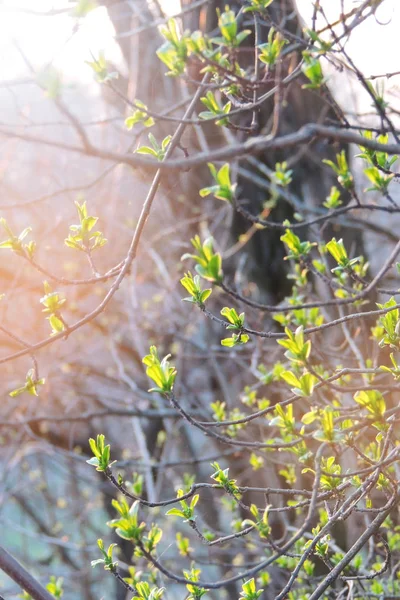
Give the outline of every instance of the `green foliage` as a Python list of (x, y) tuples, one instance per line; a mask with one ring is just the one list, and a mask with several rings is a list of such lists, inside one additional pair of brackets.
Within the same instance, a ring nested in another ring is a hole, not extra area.
[(297, 377), (290, 371), (285, 371), (280, 374), (283, 380), (287, 383), (292, 386), (292, 392), (297, 395), (307, 397), (312, 395), (315, 383), (319, 380), (312, 374), (307, 372), (300, 376), (301, 377)]
[(174, 19), (169, 19), (167, 26), (160, 27), (160, 34), (164, 37), (165, 41), (161, 47), (157, 51), (158, 58), (166, 65), (169, 70), (166, 75), (171, 76), (176, 76), (181, 75), (184, 71), (188, 54), (188, 36), (185, 34), (181, 36), (179, 32), (177, 21)]
[(378, 343), (381, 348), (387, 345), (397, 350), (400, 346), (400, 330), (399, 309), (394, 307), (398, 306), (395, 299), (391, 297), (386, 303), (382, 304), (377, 303), (378, 309), (389, 309), (394, 308), (379, 318), (378, 323), (380, 327), (378, 331), (382, 331), (382, 336)]
[[(199, 499), (199, 495), (195, 494), (192, 498), (189, 505), (185, 500), (180, 500), (181, 509), (173, 508), (167, 511), (167, 515), (172, 516), (170, 515), (182, 517), (185, 521), (192, 521), (195, 519), (194, 514), (194, 510), (197, 503)], [(183, 489), (179, 489), (177, 493), (177, 497), (179, 498), (184, 495)]]
[(189, 538), (185, 537), (179, 532), (176, 535), (176, 544), (178, 549), (181, 556), (188, 557), (192, 551), (192, 549), (190, 546), (190, 542)]
[(375, 390), (362, 390), (357, 392), (354, 396), (354, 400), (361, 406), (366, 409), (370, 413), (370, 417), (376, 422), (383, 421), (386, 408), (386, 404), (384, 399), (382, 395), (379, 391)]
[(279, 381), (281, 372), (285, 370), (282, 364), (278, 360), (274, 365), (272, 370), (268, 370), (264, 365), (260, 364), (257, 368), (256, 374), (261, 383), (267, 385), (275, 381)]
[[(320, 309), (317, 307), (310, 309), (293, 309), (292, 311), (283, 313), (278, 313), (273, 316), (273, 319), (285, 327), (290, 325), (307, 327), (308, 326), (320, 326), (324, 321), (324, 316), (320, 313)], [(296, 299), (300, 302), (301, 297)]]
[(107, 524), (110, 528), (114, 528), (116, 530), (116, 534), (123, 539), (136, 542), (141, 540), (146, 524), (143, 522), (139, 522), (138, 517), (138, 513), (140, 505), (138, 501), (135, 501), (130, 508), (124, 498), (119, 502), (116, 500), (111, 501), (113, 506), (119, 514), (119, 517), (108, 522)]
[(327, 208), (328, 209), (335, 209), (339, 207), (342, 203), (342, 200), (340, 200), (340, 191), (334, 186), (332, 186), (329, 196), (328, 196), (323, 204), (323, 206)]
[(257, 600), (265, 590), (261, 589), (257, 591), (255, 582), (254, 577), (245, 582), (242, 586), (242, 590), (240, 596), (240, 600)]
[[(329, 543), (331, 539), (331, 535), (327, 534), (320, 539), (315, 546), (315, 550), (314, 551), (316, 555), (317, 556), (321, 559), (324, 560), (326, 557), (329, 551)], [(318, 529), (316, 527), (313, 531), (314, 535), (318, 533)], [(307, 547), (307, 544), (304, 546)]]
[[(124, 577), (123, 580), (126, 584), (130, 585), (132, 588), (136, 586), (141, 581), (142, 577), (142, 572), (138, 570), (135, 567), (131, 566), (128, 569), (129, 576), (128, 577)], [(153, 580), (152, 574), (149, 579)]]
[(280, 56), (282, 50), (284, 46), (287, 42), (280, 33), (276, 33), (272, 26), (269, 31), (268, 38), (268, 42), (260, 45), (259, 48), (260, 52), (259, 56), (259, 60), (266, 64), (270, 67), (275, 66)]
[(225, 6), (224, 12), (221, 12), (217, 7), (218, 25), (221, 33), (221, 37), (213, 38), (214, 43), (223, 45), (229, 48), (235, 48), (238, 46), (250, 35), (251, 31), (247, 30), (238, 31), (238, 25), (237, 18), (233, 10), (230, 9), (229, 6)]
[(254, 453), (253, 452), (250, 456), (249, 463), (252, 467), (254, 471), (258, 471), (259, 469), (263, 468), (264, 464), (264, 458), (260, 456), (258, 456)]
[(293, 170), (287, 168), (287, 162), (282, 162), (280, 163), (276, 163), (275, 167), (275, 171), (272, 175), (272, 179), (275, 184), (282, 187), (287, 187), (291, 183), (292, 179)]
[(37, 81), (39, 85), (45, 92), (47, 97), (53, 100), (59, 98), (61, 95), (63, 87), (63, 80), (62, 75), (56, 68), (51, 66), (47, 66), (42, 70), (38, 72), (37, 77)]
[(190, 240), (197, 254), (185, 254), (182, 256), (182, 260), (189, 258), (191, 258), (197, 262), (195, 269), (200, 276), (210, 282), (218, 283), (222, 281), (223, 276), (221, 255), (218, 253), (214, 253), (213, 248), (214, 243), (213, 238), (209, 237), (202, 243), (199, 236), (197, 235)]
[(360, 261), (360, 256), (353, 259), (349, 259), (347, 252), (342, 239), (341, 238), (338, 242), (335, 237), (326, 244), (326, 248), (339, 265), (333, 269), (332, 268), (332, 272), (337, 273), (342, 271), (351, 269), (355, 265)]
[[(360, 146), (362, 153), (356, 156), (363, 159), (371, 166), (376, 166), (381, 169), (386, 170), (390, 170), (394, 164), (398, 160), (398, 156), (394, 155), (390, 155), (383, 151), (376, 151)], [(388, 134), (381, 134), (376, 137), (376, 141), (382, 144), (387, 144), (389, 139)], [(373, 140), (373, 132), (369, 130), (360, 132), (366, 140)]]
[(196, 585), (200, 578), (201, 570), (192, 566), (191, 571), (184, 570), (184, 576), (190, 583), (187, 584), (186, 587), (189, 592), (189, 597), (188, 595), (187, 600), (199, 600), (206, 592), (206, 590)]
[[(62, 598), (64, 592), (63, 587), (63, 577), (50, 576), (49, 581), (46, 586), (47, 591), (56, 599)], [(33, 598), (28, 592), (24, 591), (17, 596), (23, 600), (33, 600)]]
[(52, 292), (51, 287), (46, 280), (44, 282), (44, 289), (45, 295), (40, 300), (44, 307), (43, 312), (49, 315), (47, 318), (52, 329), (51, 335), (54, 335), (65, 330), (65, 324), (61, 314), (61, 310), (67, 300), (65, 298), (61, 298), (59, 292)]
[(323, 55), (327, 53), (332, 47), (332, 43), (326, 41), (314, 30), (310, 29), (306, 29), (305, 32), (313, 42), (313, 45), (311, 49), (311, 54)]
[(87, 463), (96, 467), (96, 470), (100, 472), (107, 472), (107, 471), (115, 461), (110, 462), (110, 445), (105, 445), (105, 438), (104, 434), (98, 434), (95, 441), (92, 437), (89, 440), (89, 444), (92, 451), (94, 455), (94, 457), (88, 460)]
[(63, 578), (61, 577), (56, 578), (55, 576), (50, 576), (50, 580), (48, 584), (47, 583), (46, 588), (54, 597), (54, 598), (58, 599), (62, 598), (64, 590), (63, 589)]
[(213, 479), (225, 489), (228, 493), (234, 497), (240, 496), (240, 491), (236, 484), (236, 480), (232, 479), (229, 479), (229, 468), (222, 470), (218, 462), (214, 462), (210, 465), (216, 470), (211, 476), (212, 480)]
[(311, 350), (311, 340), (304, 341), (303, 327), (299, 326), (294, 333), (290, 329), (286, 328), (284, 329), (288, 339), (278, 340), (278, 344), (288, 349), (285, 355), (293, 364), (304, 365), (309, 357)]
[(212, 292), (210, 288), (202, 290), (200, 284), (200, 276), (195, 274), (194, 278), (189, 271), (180, 281), (182, 285), (189, 293), (190, 297), (182, 299), (185, 301), (190, 302), (196, 304), (201, 307), (204, 307), (204, 302), (208, 299)]
[[(205, 105), (208, 110), (203, 112), (199, 113), (199, 117), (206, 120), (214, 118), (218, 116), (229, 115), (231, 107), (231, 102), (227, 102), (224, 106), (221, 106), (217, 100), (213, 92), (210, 89), (206, 94), (206, 96), (201, 98), (201, 102)], [(225, 126), (229, 124), (229, 119), (225, 117), (216, 121), (216, 125)], [(227, 164), (228, 169), (229, 171), (229, 165)], [(209, 165), (211, 170), (211, 165)], [(200, 193), (201, 196), (201, 190)]]
[(91, 566), (94, 567), (98, 565), (104, 565), (104, 569), (107, 571), (112, 571), (116, 569), (118, 563), (113, 561), (113, 550), (118, 544), (110, 544), (106, 551), (104, 547), (104, 543), (102, 539), (98, 539), (97, 543), (103, 557), (103, 558), (98, 559), (91, 561)]
[(274, 0), (250, 0), (250, 6), (245, 7), (243, 10), (244, 13), (251, 12), (258, 12), (262, 13), (271, 5)]
[(133, 494), (137, 497), (138, 497), (142, 496), (143, 490), (143, 485), (144, 479), (142, 474), (134, 473), (132, 482), (129, 482), (125, 485), (131, 489)]
[(61, 308), (65, 304), (66, 300), (60, 297), (59, 292), (52, 292), (50, 286), (46, 280), (44, 286), (45, 295), (39, 300), (45, 307), (42, 312), (49, 314), (56, 313), (60, 312)]
[(397, 362), (395, 358), (393, 353), (390, 354), (390, 359), (393, 366), (393, 368), (391, 368), (385, 365), (380, 366), (380, 369), (387, 372), (391, 373), (395, 380), (398, 381), (400, 378), (400, 367)]
[(105, 245), (108, 242), (100, 231), (92, 231), (99, 218), (92, 216), (88, 216), (86, 202), (85, 200), (82, 204), (75, 202), (79, 219), (79, 225), (73, 225), (69, 227), (71, 232), (65, 240), (65, 244), (69, 247), (87, 253), (89, 253)]
[(201, 197), (205, 197), (211, 194), (213, 194), (215, 198), (232, 203), (234, 199), (235, 195), (236, 184), (231, 185), (230, 174), (230, 167), (228, 163), (224, 164), (218, 171), (212, 163), (208, 163), (209, 168), (216, 183), (215, 185), (201, 189), (199, 193)]
[(366, 79), (365, 83), (374, 101), (372, 105), (375, 109), (375, 105), (379, 106), (380, 110), (385, 110), (389, 106), (388, 102), (384, 99), (385, 88), (385, 84), (383, 79), (379, 80), (374, 84)]
[[(216, 51), (208, 37), (198, 30), (194, 32), (189, 36), (185, 38), (188, 53), (196, 55), (198, 59), (202, 60), (202, 57), (214, 59), (218, 62), (222, 59), (220, 52)], [(212, 71), (212, 66), (203, 68), (203, 72)]]
[(150, 346), (150, 354), (144, 357), (142, 361), (147, 367), (146, 372), (147, 376), (155, 383), (157, 387), (150, 389), (150, 392), (168, 393), (172, 392), (175, 379), (177, 372), (173, 366), (170, 366), (168, 359), (170, 355), (165, 356), (160, 362), (156, 346)]
[(32, 230), (30, 227), (25, 228), (19, 235), (20, 236), (15, 236), (7, 222), (4, 218), (0, 218), (0, 223), (5, 231), (9, 237), (4, 241), (0, 243), (0, 248), (13, 250), (17, 255), (32, 259), (36, 248), (36, 243), (32, 241), (26, 244), (22, 242), (26, 237)]
[(225, 327), (229, 330), (238, 330), (238, 333), (233, 333), (231, 338), (226, 338), (221, 341), (221, 345), (228, 347), (233, 347), (239, 344), (245, 344), (250, 340), (249, 336), (242, 331), (244, 327), (245, 314), (241, 313), (239, 316), (234, 308), (224, 307), (221, 311), (221, 315), (225, 317), (230, 324)]
[(297, 479), (295, 469), (296, 468), (292, 465), (288, 465), (287, 467), (279, 470), (279, 474), (284, 478), (286, 483), (289, 485), (293, 485), (295, 484)]
[(213, 417), (215, 420), (220, 422), (225, 420), (226, 418), (226, 403), (218, 400), (216, 402), (212, 403), (210, 403), (210, 407), (213, 412)]
[(275, 426), (279, 428), (285, 434), (291, 434), (295, 432), (296, 426), (295, 420), (293, 412), (293, 404), (290, 404), (285, 407), (283, 407), (279, 404), (275, 406), (274, 412), (276, 416), (270, 420), (270, 426)]
[(162, 161), (165, 157), (169, 144), (172, 138), (171, 134), (167, 136), (162, 140), (161, 145), (159, 145), (153, 134), (149, 132), (148, 138), (151, 144), (151, 147), (147, 146), (140, 146), (136, 151), (137, 154), (147, 154), (155, 157), (158, 161)]
[(76, 0), (75, 5), (71, 11), (71, 16), (77, 18), (83, 18), (98, 6), (96, 1), (92, 0)]
[(334, 411), (332, 407), (328, 406), (323, 409), (314, 409), (302, 416), (302, 423), (309, 424), (319, 421), (319, 428), (314, 432), (313, 437), (320, 441), (325, 441), (330, 443), (339, 442), (344, 436), (335, 427), (334, 418), (339, 416), (339, 413)]
[(312, 247), (317, 245), (316, 243), (312, 243), (308, 241), (301, 242), (299, 237), (293, 233), (292, 229), (286, 229), (285, 234), (281, 236), (281, 240), (286, 246), (289, 251), (285, 259), (292, 259), (297, 260), (305, 258), (311, 251)]
[(125, 124), (128, 130), (131, 130), (135, 124), (140, 123), (147, 127), (152, 127), (155, 123), (154, 119), (148, 115), (148, 110), (146, 105), (141, 101), (136, 99), (132, 102), (136, 107), (132, 114), (125, 119)]
[(261, 515), (259, 510), (255, 504), (250, 505), (250, 512), (254, 519), (247, 519), (243, 521), (242, 526), (253, 526), (258, 532), (261, 538), (268, 539), (271, 533), (271, 528), (269, 524), (268, 517), (270, 506), (266, 507)]
[[(336, 476), (341, 474), (341, 466), (335, 462), (335, 458), (336, 457), (332, 456), (327, 458), (322, 457), (321, 462), (321, 469), (320, 484), (322, 489), (327, 490), (334, 490), (342, 483), (343, 479)], [(304, 468), (301, 473), (311, 472), (315, 474), (314, 470), (310, 468)]]
[(132, 598), (132, 600), (160, 600), (166, 588), (159, 588), (155, 587), (151, 588), (148, 582), (142, 581), (144, 582), (137, 582), (135, 586), (136, 588), (137, 595)]
[(26, 376), (26, 380), (25, 385), (14, 390), (8, 394), (12, 397), (16, 397), (26, 392), (31, 395), (37, 396), (39, 395), (38, 390), (38, 386), (45, 385), (45, 379), (43, 378), (38, 379), (36, 374), (35, 369), (30, 369)]
[(317, 90), (326, 83), (327, 79), (324, 77), (321, 65), (319, 59), (308, 52), (304, 51), (303, 54), (303, 61), (302, 70), (304, 74), (310, 83), (305, 84), (301, 87), (308, 89)]
[[(146, 552), (151, 553), (155, 550), (159, 542), (161, 541), (163, 533), (162, 529), (156, 525), (153, 524), (147, 534), (143, 536), (141, 541)], [(140, 558), (143, 554), (141, 548), (135, 548), (135, 556)]]
[(107, 83), (113, 80), (118, 78), (118, 73), (114, 71), (109, 71), (109, 65), (107, 61), (103, 52), (100, 52), (97, 58), (93, 57), (93, 61), (85, 61), (87, 65), (91, 67), (92, 71), (94, 72), (95, 78), (98, 83)]
[(365, 190), (368, 191), (376, 191), (387, 195), (388, 187), (394, 176), (394, 174), (383, 174), (377, 167), (373, 166), (364, 169), (364, 173), (372, 183), (373, 185)]
[(339, 184), (345, 189), (350, 190), (354, 188), (354, 182), (353, 177), (348, 165), (345, 150), (342, 150), (340, 153), (336, 154), (336, 165), (333, 161), (325, 159), (322, 162), (330, 166), (337, 176)]

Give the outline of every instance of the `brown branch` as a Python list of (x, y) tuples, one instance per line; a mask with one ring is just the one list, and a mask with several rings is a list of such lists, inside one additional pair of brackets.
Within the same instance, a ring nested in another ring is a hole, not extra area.
[(29, 593), (33, 600), (54, 600), (53, 596), (35, 579), (30, 574), (21, 564), (2, 547), (0, 545), (0, 569), (5, 573), (19, 586), (28, 593)]
[[(142, 166), (162, 170), (182, 170), (182, 168), (190, 168), (210, 162), (221, 161), (252, 155), (267, 151), (287, 149), (309, 143), (314, 139), (324, 139), (349, 144), (355, 144), (371, 150), (385, 152), (390, 155), (400, 154), (400, 144), (392, 143), (384, 144), (374, 140), (368, 139), (352, 131), (335, 127), (331, 127), (309, 123), (295, 132), (273, 139), (266, 136), (253, 137), (242, 143), (232, 144), (216, 150), (201, 152), (189, 158), (183, 159), (170, 159), (160, 162), (137, 155), (117, 153), (110, 150), (103, 150), (93, 145), (86, 148), (47, 139), (36, 135), (13, 131), (0, 126), (0, 134), (6, 137), (20, 139), (27, 142), (45, 145), (55, 148), (105, 160), (132, 166)], [(248, 108), (252, 108), (252, 103)]]

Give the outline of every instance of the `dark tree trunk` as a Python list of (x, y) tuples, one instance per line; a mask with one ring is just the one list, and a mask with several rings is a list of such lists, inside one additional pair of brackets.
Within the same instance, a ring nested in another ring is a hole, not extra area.
[[(321, 162), (321, 157), (334, 160), (336, 154), (347, 147), (320, 141), (294, 151), (266, 152), (256, 157), (261, 163), (273, 171), (277, 162), (287, 161), (293, 172), (292, 182), (287, 189), (288, 194), (299, 205), (293, 206), (281, 196), (268, 216), (269, 220), (281, 222), (285, 219), (293, 220), (293, 213), (304, 207), (321, 208), (323, 200), (329, 195), (331, 187), (338, 183), (332, 170)], [(340, 110), (326, 87), (322, 96), (308, 89), (303, 89), (305, 78), (301, 77), (293, 81), (278, 97), (272, 97), (262, 105), (258, 114), (258, 128), (254, 134), (269, 134), (274, 120), (279, 113), (279, 122), (274, 135), (279, 136), (295, 132), (306, 124), (340, 118)], [(281, 301), (291, 288), (291, 283), (286, 278), (288, 264), (284, 261), (285, 251), (280, 238), (283, 232), (278, 229), (264, 229), (256, 232), (243, 249), (246, 256), (245, 273), (247, 279), (257, 284), (259, 297), (270, 303)], [(244, 158), (239, 163), (238, 186), (238, 201), (245, 204), (246, 209), (254, 215), (260, 214), (264, 203), (271, 195), (251, 175), (262, 176), (258, 168)], [(271, 24), (283, 24), (284, 30), (299, 38), (303, 37), (303, 26), (296, 8), (295, 0), (280, 0), (272, 3), (268, 10)], [(198, 13), (199, 23), (209, 31), (217, 27), (215, 8), (223, 9), (225, 2), (217, 0), (192, 16), (187, 25), (196, 29), (193, 19)], [(346, 245), (352, 253), (363, 253), (362, 235), (358, 229), (341, 231), (341, 227), (335, 227), (334, 235), (344, 238)], [(232, 222), (232, 235), (235, 241), (250, 228), (250, 222), (239, 213), (235, 213)], [(254, 61), (253, 54), (245, 50), (254, 46), (254, 36), (250, 35), (243, 45), (244, 61)], [(259, 44), (267, 41), (270, 23), (261, 22), (259, 29)], [(294, 67), (293, 56), (282, 64), (282, 78)], [(253, 114), (250, 112), (239, 119), (240, 126), (250, 126)], [(327, 226), (324, 231), (324, 240), (330, 239), (333, 235), (332, 226)], [(343, 189), (342, 198), (345, 203), (349, 201), (349, 196)], [(240, 9), (242, 3), (230, 3), (231, 8)], [(244, 141), (249, 134), (239, 133), (238, 138)], [(311, 233), (304, 229), (299, 235), (304, 238)], [(245, 28), (252, 28), (251, 16)], [(245, 176), (242, 169), (248, 172)], [(276, 84), (272, 80), (271, 87)]]

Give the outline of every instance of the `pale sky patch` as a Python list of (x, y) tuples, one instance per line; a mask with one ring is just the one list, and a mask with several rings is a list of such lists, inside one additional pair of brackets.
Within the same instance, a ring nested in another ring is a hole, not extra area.
[[(114, 31), (104, 7), (98, 7), (78, 22), (65, 14), (48, 17), (35, 16), (16, 9), (23, 8), (44, 12), (53, 9), (60, 9), (74, 6), (70, 2), (62, 0), (3, 0), (0, 5), (0, 80), (8, 80), (26, 75), (27, 69), (13, 42), (18, 43), (35, 68), (39, 70), (49, 63), (61, 71), (66, 82), (90, 83), (94, 76), (85, 61), (89, 61), (101, 51), (105, 52), (106, 58), (117, 64), (121, 64), (121, 53), (114, 39)], [(374, 16), (355, 29), (346, 45), (347, 50), (365, 76), (389, 73), (400, 69), (399, 55), (400, 0), (385, 0)], [(359, 109), (368, 110), (370, 103), (368, 96), (359, 93), (359, 85), (334, 70), (323, 59), (322, 64), (330, 78), (330, 84), (340, 102), (344, 102), (349, 110)], [(341, 0), (320, 0), (329, 19), (334, 21), (340, 16)], [(313, 5), (313, 0), (297, 0), (298, 9), (307, 26), (310, 24)], [(161, 4), (168, 14), (179, 12), (180, 0), (161, 0)], [(386, 90), (395, 94), (400, 92), (400, 75), (386, 82)], [(353, 0), (344, 0), (346, 12), (357, 6), (360, 2)], [(316, 24), (320, 27), (325, 24), (320, 16)]]

